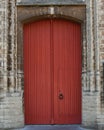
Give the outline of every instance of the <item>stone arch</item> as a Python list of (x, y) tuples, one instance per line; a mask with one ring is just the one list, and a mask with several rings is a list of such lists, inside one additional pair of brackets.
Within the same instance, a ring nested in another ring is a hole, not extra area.
[[(45, 19), (59, 18), (64, 19), (70, 20), (81, 23), (82, 31), (82, 56), (83, 54), (82, 61), (82, 73), (85, 69), (86, 71), (86, 63), (87, 65), (86, 56), (87, 52), (86, 51), (86, 34), (85, 29), (86, 25), (85, 20), (86, 20), (85, 9), (86, 11), (85, 6), (38, 6), (40, 7), (33, 6), (35, 7), (30, 6), (26, 6), (22, 7), (20, 5), (17, 9), (17, 61), (18, 65), (17, 63), (18, 82), (19, 82), (18, 89), (24, 92), (24, 79), (23, 62), (24, 58), (23, 57), (23, 27), (24, 23), (28, 23), (34, 21)], [(82, 87), (84, 86), (83, 83), (83, 78), (82, 81)], [(24, 101), (24, 96), (23, 99)], [(24, 105), (23, 108), (24, 110)], [(82, 74), (83, 76), (83, 73)]]
[[(76, 6), (72, 7), (71, 5), (69, 9), (69, 6), (58, 6), (60, 7), (56, 6), (49, 7), (45, 6), (47, 7), (18, 7), (17, 22), (17, 48), (18, 64), (19, 62), (18, 66), (18, 70), (21, 71), (23, 70), (23, 62), (22, 64), (23, 58), (22, 60), (23, 56), (23, 24), (27, 22), (36, 21), (34, 20), (39, 20), (47, 18), (60, 18), (70, 20), (72, 20), (76, 22), (80, 22), (82, 25), (82, 32), (84, 27), (84, 25), (83, 27), (85, 20), (85, 9), (82, 5), (80, 8), (82, 8), (78, 11), (77, 11), (79, 7)], [(73, 12), (76, 10), (76, 13)], [(53, 12), (50, 11), (53, 10)]]

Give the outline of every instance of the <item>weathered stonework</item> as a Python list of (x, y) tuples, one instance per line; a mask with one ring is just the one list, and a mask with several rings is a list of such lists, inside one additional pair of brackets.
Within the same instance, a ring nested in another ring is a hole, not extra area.
[[(9, 128), (15, 128), (24, 126), (24, 108), (23, 103), (24, 99), (23, 97), (24, 87), (23, 76), (24, 78), (23, 65), (23, 25), (24, 23), (45, 18), (50, 18), (54, 17), (58, 18), (62, 18), (76, 21), (81, 23), (82, 27), (82, 124), (80, 124), (84, 127), (91, 127), (96, 128), (99, 130), (104, 130), (104, 65), (103, 67), (104, 59), (104, 1), (102, 0), (61, 0), (60, 2), (56, 0), (47, 1), (39, 0), (38, 1), (32, 0), (0, 0), (0, 129)], [(51, 8), (54, 8), (54, 13), (51, 13)]]
[(26, 5), (30, 6), (37, 5), (43, 5), (41, 6), (46, 5), (81, 5), (85, 4), (85, 0), (59, 0), (61, 1), (57, 0), (48, 0), (50, 1), (44, 0), (17, 0), (17, 5), (21, 5), (19, 6), (23, 5), (22, 6)]

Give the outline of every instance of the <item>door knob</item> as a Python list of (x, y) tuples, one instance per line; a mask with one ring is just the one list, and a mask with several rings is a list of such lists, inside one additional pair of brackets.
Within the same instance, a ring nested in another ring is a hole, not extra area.
[(62, 93), (59, 94), (59, 98), (61, 101), (64, 97)]

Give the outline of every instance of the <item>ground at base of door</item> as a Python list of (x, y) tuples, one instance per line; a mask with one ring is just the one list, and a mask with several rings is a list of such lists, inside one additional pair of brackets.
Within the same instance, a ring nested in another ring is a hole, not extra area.
[(95, 129), (90, 129), (82, 128), (78, 125), (29, 125), (27, 126), (23, 127), (25, 128), (17, 129), (12, 129), (15, 130), (93, 130)]

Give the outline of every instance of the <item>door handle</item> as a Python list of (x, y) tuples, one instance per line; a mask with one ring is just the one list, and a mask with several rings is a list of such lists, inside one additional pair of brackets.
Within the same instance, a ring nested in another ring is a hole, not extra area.
[(64, 97), (62, 93), (59, 94), (59, 98), (61, 101)]

